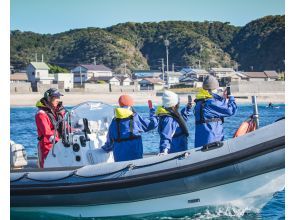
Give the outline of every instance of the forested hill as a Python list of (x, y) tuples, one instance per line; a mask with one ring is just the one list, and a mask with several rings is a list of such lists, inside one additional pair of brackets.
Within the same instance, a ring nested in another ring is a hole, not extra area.
[(77, 29), (55, 34), (40, 34), (31, 32), (11, 31), (11, 64), (16, 68), (23, 68), (31, 61), (35, 60), (35, 52), (40, 56), (44, 54), (45, 62), (68, 68), (70, 68), (78, 63), (89, 63), (94, 61), (90, 58), (96, 57), (96, 63), (102, 63), (118, 72), (123, 72), (125, 64), (128, 71), (138, 69), (159, 69), (161, 65), (160, 60), (166, 57), (166, 50), (163, 41), (168, 38), (169, 42), (169, 70), (173, 63), (176, 70), (188, 66), (196, 67), (200, 64), (202, 68), (217, 67), (232, 67), (239, 64), (239, 69), (246, 70), (284, 70), (285, 32), (285, 16), (268, 16), (249, 23), (243, 27), (237, 27), (225, 22), (197, 22), (175, 21), (136, 23), (129, 22), (116, 25), (104, 29), (98, 28), (91, 28)]

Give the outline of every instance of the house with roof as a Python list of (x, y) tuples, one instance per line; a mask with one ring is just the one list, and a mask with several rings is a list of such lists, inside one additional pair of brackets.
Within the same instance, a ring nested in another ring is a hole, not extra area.
[(83, 83), (89, 80), (90, 78), (95, 77), (109, 77), (113, 76), (113, 73), (111, 69), (102, 64), (97, 65), (91, 64), (80, 64), (71, 70), (71, 71), (74, 75), (74, 83)]
[(214, 76), (218, 79), (220, 86), (226, 86), (232, 82), (244, 80), (248, 80), (248, 77), (242, 73), (240, 72), (234, 72), (236, 71), (232, 68), (211, 68), (210, 70), (210, 74)]
[(235, 72), (236, 71), (232, 68), (211, 68), (210, 70), (210, 74), (215, 76), (215, 77), (219, 79), (233, 75)]
[(242, 73), (248, 77), (248, 81), (274, 81), (278, 80), (278, 75), (276, 71), (271, 71), (265, 70), (267, 71), (259, 72), (243, 72), (245, 73)]
[(205, 69), (189, 68), (183, 68), (180, 72), (182, 73), (184, 78), (187, 77), (197, 78), (199, 82), (200, 81), (203, 82), (203, 80), (208, 74), (209, 76), (209, 71), (208, 73)]
[(145, 78), (159, 78), (162, 73), (161, 71), (157, 70), (134, 70), (132, 74), (132, 78), (135, 79), (140, 79), (138, 80)]
[(46, 63), (42, 62), (30, 62), (30, 63), (27, 67), (26, 71), (28, 79), (31, 83), (52, 84), (51, 83), (53, 82), (54, 78), (54, 76), (50, 74), (49, 73), (49, 69), (50, 69)]
[(120, 79), (115, 76), (103, 76), (99, 77), (92, 77), (85, 82), (87, 83), (91, 83), (106, 84), (104, 83), (117, 86), (121, 85), (120, 84)]
[(162, 79), (158, 78), (143, 78), (143, 79), (139, 81), (140, 89), (141, 90), (162, 90), (164, 87), (164, 81)]
[(181, 78), (179, 82), (180, 85), (183, 85), (183, 87), (197, 87), (198, 78), (197, 78), (194, 76), (185, 76), (181, 77)]
[(127, 75), (116, 75), (115, 77), (119, 79), (120, 81), (120, 85), (123, 86), (129, 86), (134, 84), (134, 81)]
[(21, 72), (17, 72), (17, 73), (10, 74), (10, 83), (19, 83), (28, 82), (28, 77), (26, 73)]

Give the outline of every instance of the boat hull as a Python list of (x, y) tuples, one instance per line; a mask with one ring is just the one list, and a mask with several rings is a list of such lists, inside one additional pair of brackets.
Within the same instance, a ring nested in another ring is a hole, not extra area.
[(227, 205), (254, 210), (259, 209), (271, 198), (274, 193), (284, 188), (285, 142), (284, 120), (249, 133), (243, 136), (225, 141), (218, 145), (205, 146), (201, 149), (191, 149), (185, 152), (181, 152), (158, 157), (156, 156), (137, 160), (112, 163), (106, 163), (66, 169), (62, 168), (24, 170), (11, 172), (11, 211), (16, 212), (45, 213), (78, 217), (105, 217), (128, 216), (141, 216), (162, 213), (173, 213), (210, 206), (218, 206)]
[(12, 212), (39, 213), (44, 213), (76, 217), (102, 217), (141, 216), (160, 215), (160, 213), (164, 213), (164, 215), (172, 215), (181, 212), (190, 211), (194, 209), (209, 206), (214, 206), (227, 205), (235, 207), (257, 211), (261, 208), (268, 202), (275, 192), (283, 190), (284, 186), (284, 169), (277, 170), (234, 182), (205, 189), (199, 191), (159, 198), (140, 201), (136, 201), (113, 204), (101, 205), (65, 206), (35, 207), (11, 207)]

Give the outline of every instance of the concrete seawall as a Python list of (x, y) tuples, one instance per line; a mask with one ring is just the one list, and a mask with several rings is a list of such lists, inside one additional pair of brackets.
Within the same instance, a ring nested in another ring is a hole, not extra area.
[[(149, 99), (153, 100), (154, 103), (159, 104), (161, 103), (161, 91), (156, 96), (156, 91), (138, 91), (138, 87), (132, 86), (114, 86), (112, 93), (108, 89), (109, 84), (97, 86), (97, 84), (93, 84), (82, 88), (76, 88), (68, 92), (61, 90), (64, 94), (62, 98), (65, 105), (75, 105), (88, 100), (97, 100), (112, 104), (117, 104), (118, 97), (122, 94), (130, 94), (134, 99), (136, 104), (146, 104)], [(251, 96), (256, 95), (259, 103), (267, 103), (271, 102), (276, 103), (285, 103), (285, 81), (272, 81), (270, 82), (264, 81), (262, 82), (233, 82), (231, 85), (232, 94), (235, 96), (238, 103), (251, 103)], [(14, 83), (20, 86), (14, 88), (14, 84), (11, 84), (11, 91), (10, 100), (11, 106), (34, 106), (37, 100), (39, 100), (43, 95), (44, 91), (50, 87), (50, 84), (39, 88), (41, 92), (31, 92), (27, 84), (20, 84)], [(187, 103), (187, 95), (192, 95), (193, 99), (195, 97), (195, 93), (185, 92), (180, 94), (181, 103)]]

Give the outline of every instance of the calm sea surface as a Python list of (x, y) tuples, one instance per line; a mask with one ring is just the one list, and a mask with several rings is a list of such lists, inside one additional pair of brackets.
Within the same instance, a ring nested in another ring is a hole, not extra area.
[[(196, 213), (188, 213), (177, 219), (285, 219), (285, 190), (276, 194), (268, 204), (262, 209), (260, 213), (255, 213), (249, 210), (239, 210), (229, 207), (208, 207)], [(25, 146), (27, 151), (28, 155), (36, 155), (37, 137), (36, 128), (34, 118), (36, 112), (36, 108), (30, 107), (19, 107), (17, 108), (11, 108), (10, 121), (11, 125), (10, 129), (11, 139), (12, 140)], [(239, 105), (238, 111), (235, 116), (225, 119), (225, 125), (224, 127), (226, 139), (231, 138), (241, 122), (247, 119), (252, 113), (252, 109), (251, 105)], [(260, 126), (264, 126), (272, 123), (279, 118), (284, 116), (285, 112), (285, 105), (279, 105), (279, 108), (267, 108), (266, 105), (259, 105), (260, 121)], [(159, 142), (159, 136), (156, 130), (150, 132), (143, 135), (144, 152), (147, 153), (154, 152), (158, 152)], [(194, 117), (189, 117), (188, 126), (190, 131), (189, 142), (189, 148), (193, 148), (194, 138)], [(136, 111), (144, 116), (148, 116), (148, 108), (145, 106), (135, 106)], [(23, 216), (12, 215), (13, 219), (40, 219), (40, 217), (32, 216)], [(62, 218), (57, 218), (53, 216), (43, 216), (41, 219), (64, 219)], [(166, 217), (158, 217), (155, 219), (174, 219), (176, 218)]]

